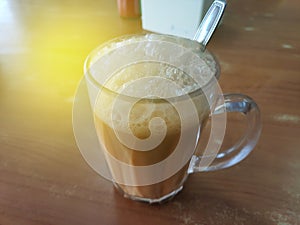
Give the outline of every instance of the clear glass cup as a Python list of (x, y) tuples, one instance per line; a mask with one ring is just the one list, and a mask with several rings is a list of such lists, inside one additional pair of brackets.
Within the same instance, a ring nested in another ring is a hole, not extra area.
[[(223, 94), (218, 84), (220, 69), (217, 59), (207, 49), (203, 52), (199, 43), (182, 38), (164, 35), (152, 34), (143, 34), (117, 38), (102, 45), (90, 53), (84, 65), (86, 83), (94, 119), (94, 124), (103, 155), (113, 183), (124, 196), (131, 199), (149, 202), (161, 202), (172, 197), (181, 190), (185, 181), (190, 173), (223, 169), (236, 164), (245, 158), (252, 151), (258, 140), (261, 129), (259, 109), (254, 101), (247, 96), (240, 94)], [(226, 128), (226, 112), (241, 112), (247, 122), (247, 126), (244, 133), (234, 146), (226, 150), (220, 151)], [(209, 139), (205, 151), (200, 154), (198, 150), (202, 130), (209, 119), (212, 125)]]

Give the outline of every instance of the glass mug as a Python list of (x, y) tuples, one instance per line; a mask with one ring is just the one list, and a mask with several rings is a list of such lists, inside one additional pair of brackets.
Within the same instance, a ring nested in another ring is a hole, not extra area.
[[(183, 185), (189, 174), (201, 171), (209, 171), (222, 169), (236, 164), (242, 160), (252, 151), (258, 140), (261, 129), (259, 109), (253, 99), (241, 94), (231, 94), (223, 95), (218, 84), (220, 73), (218, 61), (208, 50), (202, 51), (199, 43), (179, 37), (155, 34), (142, 34), (121, 37), (108, 42), (100, 46), (90, 53), (85, 62), (84, 68), (86, 82), (94, 119), (94, 125), (105, 161), (115, 187), (126, 197), (135, 200), (139, 200), (151, 203), (163, 201), (172, 197), (182, 189)], [(248, 125), (242, 138), (232, 148), (219, 152), (223, 140), (226, 127), (226, 112), (240, 112), (244, 115)], [(208, 143), (206, 149), (203, 154), (199, 155), (198, 151), (202, 129), (210, 117), (212, 126)]]

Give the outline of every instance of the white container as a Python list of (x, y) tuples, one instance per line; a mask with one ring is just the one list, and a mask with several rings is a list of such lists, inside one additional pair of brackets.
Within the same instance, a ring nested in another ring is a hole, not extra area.
[(212, 4), (213, 0), (141, 0), (142, 19), (142, 23), (143, 29), (154, 32), (165, 34), (169, 34), (192, 39), (199, 25), (210, 5)]

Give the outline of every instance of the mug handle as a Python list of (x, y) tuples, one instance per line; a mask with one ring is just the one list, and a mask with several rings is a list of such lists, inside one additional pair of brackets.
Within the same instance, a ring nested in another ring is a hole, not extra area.
[[(190, 173), (206, 171), (213, 171), (218, 170), (232, 166), (238, 163), (247, 157), (253, 149), (257, 142), (259, 138), (261, 131), (260, 111), (256, 103), (249, 97), (245, 95), (241, 94), (224, 94), (224, 104), (219, 107), (212, 113), (215, 114), (230, 112), (239, 112), (243, 114), (247, 122), (247, 126), (245, 131), (241, 139), (230, 148), (215, 155), (203, 156), (199, 156), (193, 155), (190, 163), (189, 172)], [(214, 157), (214, 159), (210, 165), (205, 167), (201, 166), (201, 160), (205, 157)]]

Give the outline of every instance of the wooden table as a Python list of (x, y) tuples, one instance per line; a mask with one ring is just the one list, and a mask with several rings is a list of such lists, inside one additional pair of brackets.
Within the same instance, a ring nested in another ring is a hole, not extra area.
[(111, 183), (99, 176), (86, 164), (77, 147), (72, 129), (72, 102), (77, 85), (83, 75), (82, 71), (84, 59), (91, 50), (101, 43), (122, 34), (133, 33), (142, 31), (140, 19), (128, 20), (121, 19), (118, 15), (116, 1), (105, 0), (65, 1), (32, 1), (1, 0), (0, 5), (0, 225), (91, 225), (95, 224), (112, 225), (157, 224), (200, 225), (293, 225), (300, 224), (300, 42), (300, 0), (279, 0), (229, 1), (223, 23), (218, 29), (208, 47), (220, 59), (222, 71), (220, 83), (224, 92), (242, 92), (254, 98), (260, 107), (262, 115), (263, 131), (259, 142), (252, 154), (237, 166), (218, 172), (199, 173), (190, 176), (183, 191), (170, 202), (160, 205), (150, 205), (125, 199), (115, 191)]

